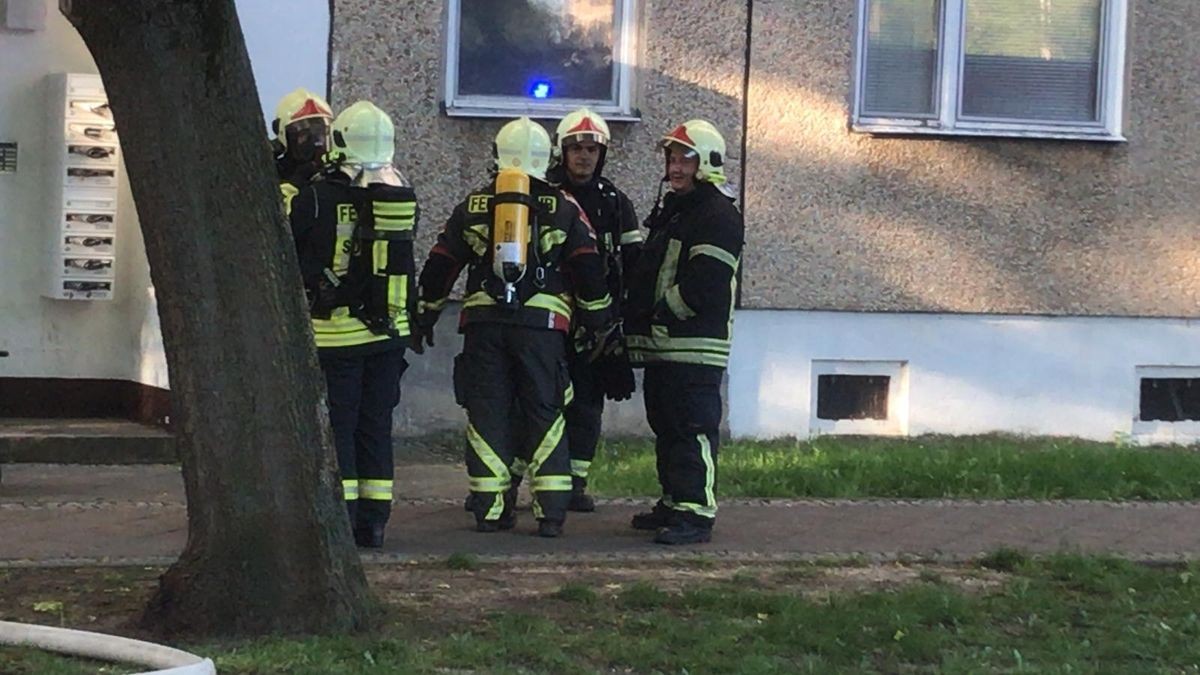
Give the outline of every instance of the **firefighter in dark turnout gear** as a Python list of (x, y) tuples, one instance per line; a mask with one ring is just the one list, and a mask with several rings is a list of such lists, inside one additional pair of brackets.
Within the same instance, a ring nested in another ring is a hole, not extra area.
[(407, 365), (403, 355), (410, 338), (410, 315), (416, 306), (413, 242), (419, 213), (414, 191), (391, 164), (394, 152), (394, 127), (385, 113), (366, 101), (349, 106), (334, 122), (330, 169), (295, 197), (290, 218), (306, 292), (309, 299), (315, 340), (328, 391), (329, 413), (349, 516), (358, 546), (382, 547), (385, 526), (390, 514), (393, 484), (392, 411), (399, 402), (401, 377)]
[(291, 204), (296, 195), (313, 180), (322, 168), (322, 159), (328, 148), (329, 128), (333, 120), (332, 109), (322, 97), (303, 88), (298, 88), (283, 97), (277, 105), (275, 117), (272, 122), (272, 131), (275, 135), (272, 144), (280, 187), (286, 213), (290, 214)]
[[(463, 266), (468, 270), (460, 328), (465, 337), (464, 349), (454, 362), (455, 399), (466, 408), (468, 419), (466, 457), (471, 495), (468, 503), (480, 532), (513, 528), (517, 492), (511, 475), (528, 472), (539, 535), (553, 538), (561, 533), (571, 490), (570, 467), (564, 431), (563, 408), (571, 393), (565, 358), (565, 337), (574, 319), (589, 330), (605, 324), (612, 301), (606, 290), (592, 232), (571, 199), (544, 181), (550, 157), (550, 137), (541, 126), (524, 117), (504, 125), (495, 140), (497, 178), (470, 194), (455, 208), (421, 272), (416, 349), (432, 343), (432, 329)], [(526, 214), (515, 230), (526, 234), (513, 238), (503, 208)], [(508, 186), (523, 182), (523, 191)]]
[(671, 189), (648, 219), (649, 235), (630, 283), (626, 325), (631, 361), (645, 367), (644, 396), (648, 421), (656, 437), (656, 460), (662, 496), (651, 512), (634, 516), (634, 528), (656, 530), (656, 543), (685, 544), (709, 541), (717, 510), (716, 497), (718, 435), (722, 411), (720, 388), (729, 357), (738, 268), (744, 239), (743, 218), (723, 190), (725, 142), (710, 123), (694, 119), (677, 127), (660, 141), (667, 158), (667, 179)]
[[(584, 106), (564, 117), (558, 125), (554, 140), (551, 181), (576, 200), (587, 216), (595, 232), (609, 292), (619, 310), (624, 298), (624, 283), (641, 249), (643, 239), (632, 202), (602, 174), (610, 139), (608, 124), (601, 117)], [(565, 412), (566, 430), (571, 461), (572, 493), (569, 510), (589, 513), (595, 509), (594, 499), (586, 492), (588, 475), (600, 436), (605, 397), (618, 401), (630, 398), (635, 388), (634, 377), (619, 323), (603, 336), (604, 344), (592, 345), (575, 340), (568, 342), (568, 359), (574, 395)]]

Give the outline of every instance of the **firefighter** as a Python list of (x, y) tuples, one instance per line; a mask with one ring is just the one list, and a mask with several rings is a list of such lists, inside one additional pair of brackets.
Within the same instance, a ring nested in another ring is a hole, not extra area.
[(574, 320), (588, 331), (606, 323), (611, 300), (606, 290), (593, 234), (571, 199), (545, 182), (551, 151), (550, 137), (542, 127), (525, 117), (507, 123), (494, 138), (495, 178), (468, 195), (453, 211), (426, 262), (419, 281), (420, 302), (414, 348), (419, 352), (432, 343), (433, 327), (462, 268), (468, 269), (460, 327), (465, 339), (463, 352), (455, 359), (453, 377), (456, 401), (466, 409), (468, 419), (466, 457), (471, 495), (468, 502), (480, 533), (514, 528), (516, 489), (511, 474), (528, 472), (539, 536), (560, 536), (571, 492), (570, 462), (565, 440), (563, 410), (569, 390), (564, 339)]
[(275, 137), (271, 142), (286, 213), (290, 213), (291, 203), (295, 197), (321, 170), (323, 157), (328, 147), (329, 127), (333, 120), (332, 109), (322, 97), (303, 88), (299, 88), (287, 94), (279, 101), (271, 127)]
[[(581, 206), (595, 232), (609, 293), (619, 309), (624, 297), (624, 283), (640, 251), (643, 239), (632, 203), (603, 173), (610, 140), (609, 128), (604, 119), (584, 106), (564, 117), (557, 126), (552, 153), (552, 180)], [(590, 345), (574, 340), (568, 343), (568, 359), (574, 397), (565, 412), (565, 416), (572, 477), (571, 511), (588, 512), (595, 510), (594, 499), (586, 493), (588, 475), (600, 436), (605, 397), (618, 401), (630, 398), (635, 388), (634, 378), (619, 323), (604, 335), (604, 344)]]
[(637, 529), (657, 531), (654, 541), (664, 544), (689, 544), (709, 541), (717, 510), (716, 495), (718, 436), (722, 412), (720, 388), (730, 352), (733, 308), (744, 233), (743, 219), (724, 188), (725, 140), (711, 123), (693, 119), (678, 126), (659, 141), (665, 156), (667, 193), (648, 218), (649, 235), (629, 284), (626, 331), (631, 362), (644, 368), (644, 398), (648, 421), (656, 437), (657, 471), (663, 495), (651, 512), (635, 515), (631, 524)]
[(416, 305), (413, 241), (419, 215), (415, 192), (392, 164), (394, 152), (394, 127), (388, 115), (367, 101), (352, 104), (333, 121), (329, 167), (293, 199), (290, 218), (311, 314), (320, 364), (326, 379), (330, 418), (347, 507), (358, 546), (381, 548), (390, 511), (393, 484), (392, 411), (399, 403), (401, 377), (407, 365), (403, 355), (411, 335), (410, 316)]

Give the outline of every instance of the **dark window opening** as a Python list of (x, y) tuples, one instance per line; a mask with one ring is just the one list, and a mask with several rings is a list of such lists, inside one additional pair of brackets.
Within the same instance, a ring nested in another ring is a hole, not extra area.
[(1200, 421), (1200, 378), (1142, 378), (1140, 386), (1140, 404), (1139, 419), (1143, 421), (1165, 421), (1169, 422), (1188, 421)]
[(829, 420), (857, 420), (861, 419), (884, 420), (888, 419), (888, 394), (890, 382), (890, 376), (860, 375), (818, 375), (817, 418)]

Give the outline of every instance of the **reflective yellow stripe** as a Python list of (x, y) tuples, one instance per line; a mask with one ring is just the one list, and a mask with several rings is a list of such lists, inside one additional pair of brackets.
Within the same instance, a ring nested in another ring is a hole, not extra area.
[(408, 281), (408, 275), (402, 274), (400, 275), (390, 275), (388, 281), (388, 311), (394, 327), (400, 336), (410, 335), (408, 310), (407, 305)]
[[(565, 427), (565, 421), (563, 415), (559, 413), (544, 435), (534, 453), (529, 465), (529, 473), (533, 478), (531, 489), (536, 492), (538, 488), (538, 472), (542, 465), (558, 446), (562, 438)], [(544, 515), (538, 500), (534, 498), (533, 503), (535, 518), (542, 518)], [(568, 476), (568, 485), (566, 489), (570, 489)]]
[(498, 478), (491, 478), (469, 477), (470, 490), (473, 492), (484, 492), (493, 493), (506, 491), (511, 486), (502, 479)]
[(477, 256), (484, 256), (490, 245), (490, 240), (489, 227), (485, 224), (480, 224), (469, 227), (463, 230), (463, 239)]
[(643, 233), (638, 229), (634, 229), (623, 232), (620, 237), (619, 242), (622, 245), (644, 242), (644, 238)]
[(316, 346), (320, 348), (330, 348), (354, 346), (376, 342), (389, 339), (387, 335), (378, 335), (372, 332), (359, 320), (350, 316), (347, 308), (343, 307), (335, 309), (330, 319), (313, 319), (312, 324)]
[(448, 296), (437, 300), (432, 301), (418, 300), (418, 312), (424, 312), (429, 311), (440, 312), (446, 304), (448, 300)]
[(393, 480), (360, 479), (359, 483), (360, 495), (360, 499), (366, 500), (387, 501), (392, 500)]
[(535, 476), (531, 482), (531, 490), (535, 492), (552, 491), (570, 491), (572, 488), (572, 481), (570, 476), (552, 475), (546, 475), (544, 476)]
[(280, 189), (282, 197), (285, 215), (290, 216), (292, 209), (292, 203), (294, 199), (299, 193), (299, 189), (291, 183), (285, 182), (280, 184)]
[(545, 293), (537, 293), (524, 304), (525, 307), (544, 309), (568, 318), (571, 316), (571, 308), (568, 302), (560, 297)]
[(686, 511), (708, 518), (715, 518), (718, 510), (714, 490), (716, 478), (716, 468), (709, 441), (706, 435), (700, 433), (697, 438), (701, 456), (705, 466), (705, 503), (701, 504), (686, 502), (681, 502), (674, 505), (676, 509)]
[(569, 382), (565, 390), (564, 395), (564, 406), (570, 405), (573, 402), (575, 393), (574, 391), (573, 384)]
[(359, 484), (357, 479), (343, 479), (342, 482), (344, 497), (344, 501), (354, 501), (359, 499)]
[(587, 301), (581, 298), (577, 298), (577, 303), (580, 308), (586, 311), (598, 311), (610, 307), (612, 304), (612, 299), (610, 295), (606, 293), (603, 297), (594, 301)]
[(675, 285), (675, 279), (677, 271), (678, 261), (682, 247), (681, 241), (674, 239), (670, 239), (657, 278), (654, 301), (661, 300), (666, 294), (669, 288)]
[(726, 264), (736, 272), (738, 265), (738, 259), (728, 252), (718, 246), (707, 244), (701, 244), (690, 247), (688, 257), (690, 260), (700, 255), (706, 255), (714, 258)]
[(658, 334), (653, 337), (630, 335), (626, 337), (628, 353), (632, 362), (640, 364), (655, 362), (673, 362), (690, 363), (726, 367), (728, 363), (730, 348), (730, 340), (715, 338), (673, 337)]
[[(485, 516), (485, 520), (494, 520), (499, 518), (504, 508), (503, 492), (507, 490), (511, 482), (510, 472), (504, 463), (472, 424), (468, 421), (467, 430), (467, 436), (469, 445), (479, 459), (493, 474), (492, 480), (499, 481), (495, 484), (501, 489), (494, 490), (496, 494), (491, 508)], [(491, 489), (485, 492), (494, 492)]]
[(572, 459), (570, 462), (572, 475), (581, 478), (587, 478), (591, 464), (591, 461)]
[(555, 246), (564, 244), (567, 239), (566, 233), (560, 230), (554, 229), (543, 230), (540, 239), (540, 246), (543, 253), (547, 252)]
[(373, 209), (373, 213), (377, 216), (394, 217), (410, 217), (415, 216), (416, 210), (416, 202), (400, 202), (376, 201), (372, 203)]
[(386, 276), (389, 243), (385, 240), (372, 242), (372, 254), (373, 274), (376, 276)]
[(483, 306), (492, 306), (497, 304), (495, 300), (485, 291), (478, 291), (466, 297), (463, 304), (464, 308)]
[(684, 320), (692, 318), (697, 314), (683, 299), (678, 285), (674, 285), (666, 292), (665, 297), (667, 305), (671, 312), (678, 318)]

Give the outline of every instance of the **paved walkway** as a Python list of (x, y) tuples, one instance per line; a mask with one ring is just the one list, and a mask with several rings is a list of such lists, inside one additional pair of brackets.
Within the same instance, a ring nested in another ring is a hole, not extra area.
[[(911, 501), (725, 500), (712, 544), (677, 549), (650, 544), (648, 534), (628, 528), (629, 516), (648, 505), (648, 500), (603, 499), (596, 514), (571, 514), (565, 538), (549, 541), (532, 535), (536, 525), (528, 511), (521, 513), (518, 527), (511, 533), (477, 534), (470, 516), (462, 510), (465, 479), (462, 468), (444, 465), (410, 465), (398, 467), (396, 503), (384, 551), (366, 555), (373, 561), (442, 558), (453, 553), (470, 553), (485, 559), (553, 556), (570, 559), (631, 559), (702, 555), (754, 559), (796, 558), (859, 555), (871, 558), (924, 557), (957, 561), (1008, 546), (1034, 552), (1070, 551), (1111, 553), (1139, 559), (1162, 560), (1200, 557), (1200, 503), (1171, 503)], [(117, 466), (17, 465), (4, 465), (0, 494), (0, 566), (43, 564), (163, 564), (175, 559), (186, 541), (186, 525), (182, 486), (177, 467), (156, 465)]]

